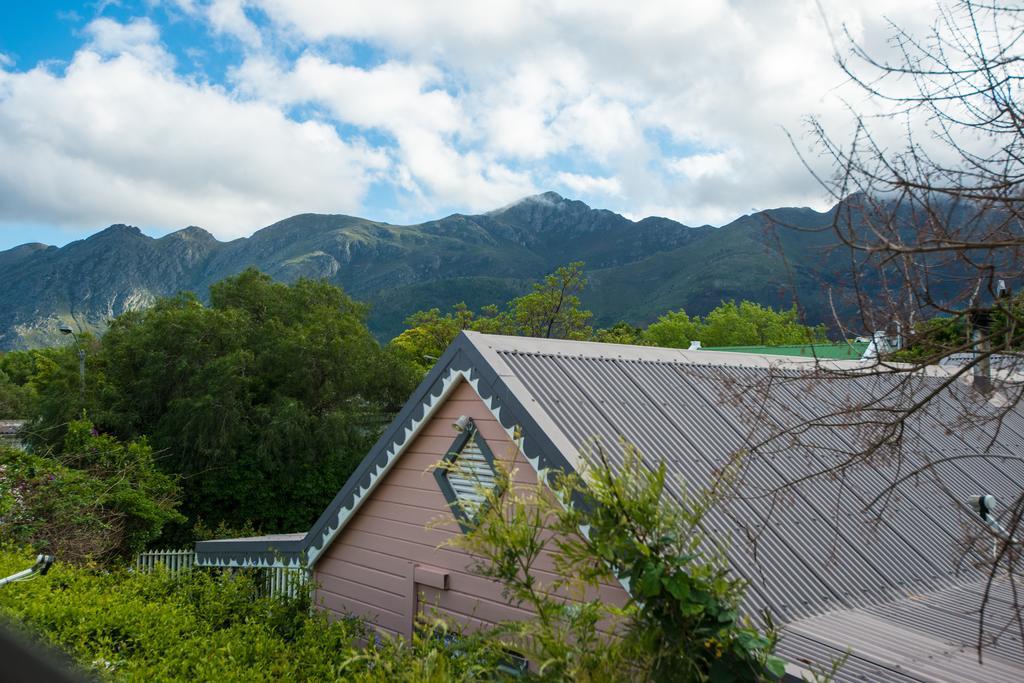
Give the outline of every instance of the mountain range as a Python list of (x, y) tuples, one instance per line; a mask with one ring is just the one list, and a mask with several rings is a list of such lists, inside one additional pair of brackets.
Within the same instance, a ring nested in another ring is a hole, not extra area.
[(827, 289), (843, 285), (843, 258), (829, 247), (834, 238), (828, 229), (837, 209), (823, 213), (806, 208), (781, 208), (747, 215), (721, 227), (690, 227), (666, 218), (652, 217), (637, 221), (547, 191), (481, 215), (457, 214), (416, 225), (401, 226), (344, 215), (300, 214), (258, 230), (251, 237), (222, 242), (200, 227), (188, 227), (155, 239), (133, 227), (115, 224), (85, 239), (59, 247), (33, 243), (0, 252), (0, 350), (52, 343), (61, 324), (97, 332), (123, 311), (145, 306), (156, 298), (189, 289), (205, 299), (209, 284), (253, 266), (284, 282), (301, 277), (325, 278), (371, 306), (369, 326), (382, 341), (402, 331), (404, 318), (415, 311), (464, 301), (472, 307), (504, 302), (529, 290), (531, 283), (569, 261), (584, 261), (590, 284), (583, 298), (598, 327), (620, 321), (644, 325), (666, 311), (684, 308), (691, 314), (703, 314), (726, 299), (746, 299), (777, 307), (789, 307), (796, 291), (810, 323), (828, 321)]

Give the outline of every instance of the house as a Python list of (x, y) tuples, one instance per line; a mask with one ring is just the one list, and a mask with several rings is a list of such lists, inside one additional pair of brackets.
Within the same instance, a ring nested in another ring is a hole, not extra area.
[(0, 445), (4, 445), (19, 449), (24, 448), (24, 443), (19, 435), (27, 421), (25, 420), (0, 420)]
[[(308, 533), (196, 543), (200, 566), (284, 566), (311, 569), (318, 587), (314, 598), (323, 610), (366, 617), (383, 632), (409, 636), (420, 603), (471, 626), (530, 615), (503, 601), (498, 587), (465, 571), (470, 558), (440, 544), (461, 530), (449, 504), (465, 487), (432, 468), (444, 457), (461, 457), (482, 469), (494, 458), (513, 464), (524, 481), (550, 467), (568, 471), (577, 465), (581, 448), (597, 439), (613, 454), (622, 437), (667, 464), (669, 494), (706, 484), (730, 455), (800, 419), (825, 414), (849, 398), (899, 401), (888, 378), (873, 376), (821, 379), (801, 370), (814, 360), (486, 335), (466, 331), (455, 340)], [(985, 493), (1008, 502), (1020, 497), (1024, 466), (1014, 457), (1024, 446), (1024, 414), (1012, 409), (997, 432), (980, 423), (953, 427), (954, 402), (973, 394), (960, 385), (948, 389), (907, 421), (909, 458), (941, 460), (942, 477), (900, 477), (917, 462), (885, 462), (847, 470), (843, 476), (807, 476), (831, 468), (851, 436), (836, 428), (813, 427), (785, 440), (774, 455), (750, 460), (739, 493), (712, 510), (705, 522), (709, 537), (727, 541), (731, 568), (749, 581), (746, 608), (752, 614), (768, 608), (785, 631), (779, 648), (795, 675), (810, 664), (823, 665), (852, 649), (838, 680), (911, 682), (915, 681), (1024, 680), (1024, 645), (1015, 626), (1011, 585), (976, 568), (964, 550), (965, 534), (985, 532), (981, 520), (960, 502)], [(869, 501), (893, 482), (901, 482), (881, 517), (864, 513)], [(979, 610), (985, 590), (989, 595), (982, 631), (984, 660), (978, 663)], [(626, 599), (622, 585), (603, 586), (604, 599)], [(781, 500), (763, 494), (788, 483)], [(769, 376), (778, 377), (770, 394), (760, 392)], [(856, 370), (858, 361), (835, 361), (835, 367)], [(438, 518), (449, 520), (443, 529), (427, 525)], [(920, 377), (922, 391), (939, 379)], [(475, 439), (465, 436), (471, 420)]]

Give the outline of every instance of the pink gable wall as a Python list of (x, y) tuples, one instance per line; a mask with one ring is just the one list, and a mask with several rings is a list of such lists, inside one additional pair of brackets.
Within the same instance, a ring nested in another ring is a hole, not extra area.
[[(469, 573), (470, 557), (458, 549), (439, 546), (453, 534), (461, 533), (433, 475), (433, 467), (446, 453), (457, 435), (450, 423), (461, 415), (471, 416), (496, 458), (517, 471), (516, 482), (536, 483), (536, 474), (467, 382), (456, 387), (329, 548), (320, 556), (313, 575), (318, 585), (314, 602), (321, 608), (338, 615), (348, 614), (364, 617), (386, 634), (410, 636), (417, 609), (454, 619), (471, 629), (503, 620), (529, 617), (530, 613), (506, 603), (498, 584)], [(628, 597), (623, 589), (616, 585), (602, 588), (602, 598), (622, 605)], [(447, 573), (447, 588), (440, 587), (439, 578)]]

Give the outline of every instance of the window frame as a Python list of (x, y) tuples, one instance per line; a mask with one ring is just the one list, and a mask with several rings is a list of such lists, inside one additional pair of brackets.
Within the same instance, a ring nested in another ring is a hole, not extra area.
[[(467, 533), (471, 530), (477, 516), (486, 509), (486, 500), (479, 508), (474, 516), (468, 515), (458, 495), (448, 479), (449, 469), (445, 467), (439, 466), (434, 468), (434, 475), (439, 487), (463, 533)], [(471, 418), (467, 428), (458, 434), (440, 462), (447, 466), (455, 462), (468, 443), (472, 440), (483, 455), (486, 462), (497, 476), (497, 469), (493, 453), (483, 436), (479, 432)], [(495, 488), (499, 496), (502, 492), (500, 485), (496, 481)]]

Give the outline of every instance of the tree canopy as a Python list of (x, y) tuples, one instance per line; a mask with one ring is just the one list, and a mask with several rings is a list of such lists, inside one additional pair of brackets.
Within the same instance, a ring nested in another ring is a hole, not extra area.
[(768, 346), (827, 342), (824, 325), (812, 327), (801, 324), (796, 306), (784, 311), (776, 311), (771, 308), (747, 301), (739, 302), (729, 301), (722, 304), (708, 313), (704, 318), (697, 316), (691, 317), (683, 310), (667, 313), (650, 325), (642, 334), (642, 339), (652, 345), (677, 348), (687, 348), (692, 341), (700, 341), (703, 346), (736, 346), (755, 345)]
[[(190, 293), (159, 300), (148, 309), (127, 313), (114, 320), (101, 342), (89, 350), (85, 407), (100, 428), (126, 440), (148, 435), (164, 470), (183, 477), (183, 510), (191, 524), (241, 526), (250, 521), (264, 531), (291, 531), (308, 527), (344, 482), (396, 407), (402, 404), (419, 377), (415, 368), (378, 344), (365, 326), (365, 308), (326, 282), (303, 280), (285, 286), (252, 269), (213, 285), (208, 307)], [(39, 441), (56, 445), (69, 411), (83, 409), (77, 402), (77, 378), (60, 359), (49, 359), (37, 373), (39, 416), (34, 430)]]
[(433, 363), (463, 329), (489, 333), (549, 338), (588, 339), (593, 329), (588, 324), (592, 312), (581, 309), (579, 295), (587, 285), (582, 262), (573, 262), (558, 269), (533, 286), (533, 291), (508, 302), (503, 311), (495, 305), (486, 306), (478, 313), (474, 313), (463, 303), (458, 304), (450, 312), (443, 314), (436, 308), (415, 313), (406, 320), (408, 329), (391, 342), (392, 347), (423, 369), (429, 368)]

